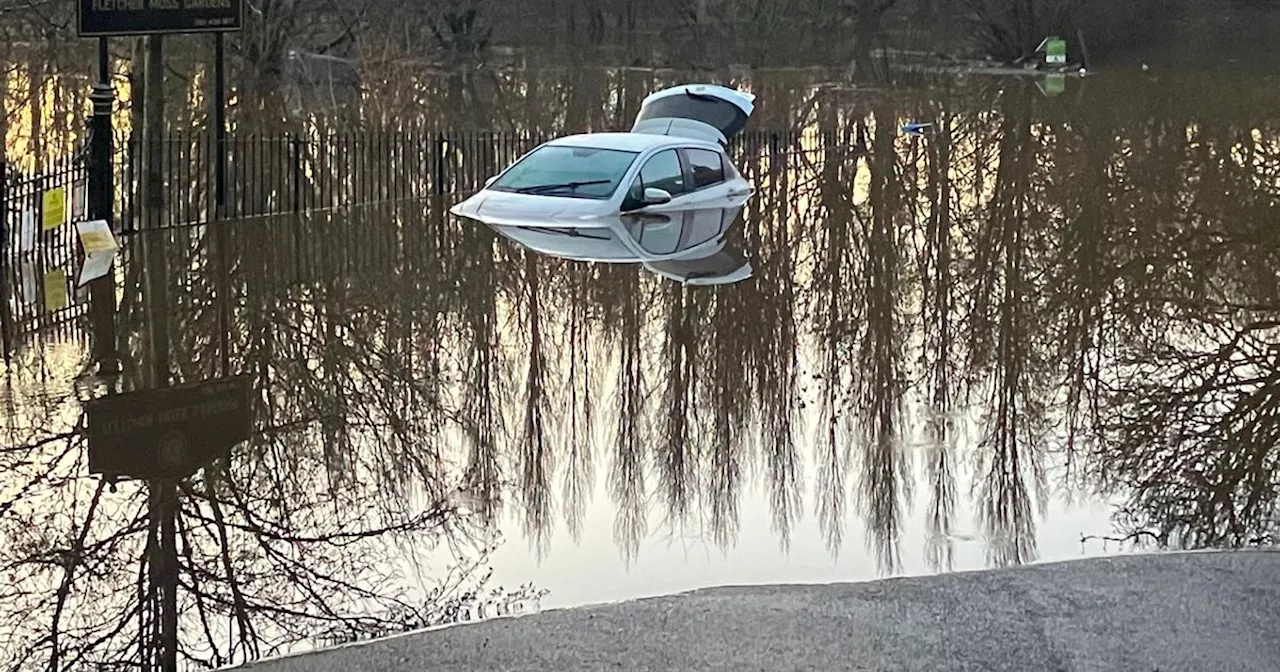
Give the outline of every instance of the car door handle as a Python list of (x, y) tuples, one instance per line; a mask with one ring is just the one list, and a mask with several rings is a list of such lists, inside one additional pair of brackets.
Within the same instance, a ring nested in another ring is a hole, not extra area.
[(727, 195), (731, 197), (735, 197), (739, 196), (748, 195), (753, 192), (749, 189), (745, 190), (739, 190), (729, 191)]

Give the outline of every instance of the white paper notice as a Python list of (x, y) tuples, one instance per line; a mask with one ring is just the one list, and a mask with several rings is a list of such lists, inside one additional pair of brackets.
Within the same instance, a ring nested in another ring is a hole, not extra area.
[(29, 260), (20, 260), (21, 280), (21, 295), (24, 303), (31, 304), (35, 302), (36, 298), (36, 285), (37, 277), (36, 266), (34, 262)]
[(33, 251), (35, 247), (36, 227), (36, 214), (34, 210), (28, 208), (22, 211), (20, 232), (19, 251), (22, 253), (29, 253)]
[(82, 265), (81, 272), (77, 282), (77, 287), (82, 287), (91, 281), (105, 276), (109, 273), (113, 262), (113, 255), (99, 254), (101, 255), (87, 255)]
[(118, 244), (105, 220), (93, 220), (77, 223), (77, 231), (85, 256), (77, 282), (77, 287), (83, 286), (89, 282), (107, 275), (119, 250)]

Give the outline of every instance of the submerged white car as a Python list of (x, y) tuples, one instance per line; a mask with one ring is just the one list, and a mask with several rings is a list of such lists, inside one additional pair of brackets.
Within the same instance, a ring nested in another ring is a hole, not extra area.
[(755, 191), (752, 185), (739, 173), (724, 150), (727, 142), (745, 126), (754, 108), (754, 95), (717, 85), (680, 85), (653, 93), (645, 99), (630, 132), (589, 133), (559, 138), (536, 147), (497, 175), (488, 179), (483, 189), (450, 209), (451, 213), (494, 226), (579, 228), (606, 228), (622, 214), (640, 212), (655, 214), (703, 209), (723, 209), (738, 206)]

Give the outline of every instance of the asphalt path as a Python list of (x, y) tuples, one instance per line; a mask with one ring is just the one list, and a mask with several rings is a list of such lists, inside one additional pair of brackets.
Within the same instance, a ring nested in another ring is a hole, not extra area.
[(243, 668), (263, 672), (484, 671), (605, 670), (717, 670), (754, 671), (811, 670), (1246, 672), (1280, 672), (1280, 550), (1134, 555), (1022, 566), (1015, 568), (844, 584), (725, 587), (621, 603), (566, 609), (450, 627), (259, 663)]

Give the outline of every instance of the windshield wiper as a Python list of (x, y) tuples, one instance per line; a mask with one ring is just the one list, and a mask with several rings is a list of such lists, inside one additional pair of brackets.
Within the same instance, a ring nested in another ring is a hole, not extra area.
[(537, 232), (544, 232), (573, 237), (580, 237), (601, 240), (610, 240), (610, 236), (601, 236), (583, 233), (576, 229), (568, 228), (542, 227), (516, 226), (520, 229)]
[(594, 180), (545, 184), (528, 186), (515, 189), (516, 193), (541, 193), (547, 191), (553, 191), (563, 189), (575, 190), (579, 187), (584, 186), (602, 184), (609, 184), (613, 180), (604, 179)]

